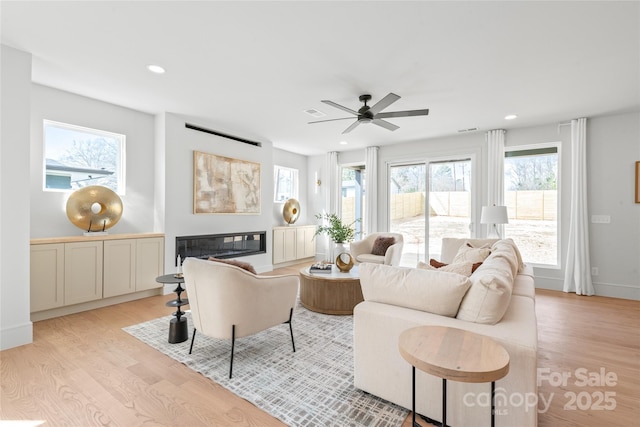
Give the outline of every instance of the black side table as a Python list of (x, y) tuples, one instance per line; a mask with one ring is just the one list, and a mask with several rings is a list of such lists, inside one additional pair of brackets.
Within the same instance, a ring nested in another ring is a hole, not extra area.
[(166, 306), (171, 307), (176, 307), (176, 311), (172, 314), (176, 317), (170, 320), (170, 325), (168, 341), (170, 343), (180, 343), (186, 341), (188, 338), (188, 327), (186, 318), (182, 317), (186, 312), (181, 311), (181, 307), (189, 304), (188, 299), (181, 299), (181, 294), (184, 290), (181, 285), (184, 283), (184, 279), (182, 275), (177, 276), (176, 274), (167, 274), (156, 278), (157, 282), (165, 284), (178, 284), (174, 291), (177, 295), (177, 298), (166, 303)]

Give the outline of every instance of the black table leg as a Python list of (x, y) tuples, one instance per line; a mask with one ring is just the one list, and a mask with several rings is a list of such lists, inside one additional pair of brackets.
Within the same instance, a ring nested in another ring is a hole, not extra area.
[(441, 425), (442, 427), (446, 427), (447, 426), (446, 419), (446, 401), (447, 391), (446, 393), (447, 387), (447, 380), (443, 378), (442, 383), (442, 421)]
[(495, 381), (492, 381), (491, 384), (491, 427), (495, 427)]

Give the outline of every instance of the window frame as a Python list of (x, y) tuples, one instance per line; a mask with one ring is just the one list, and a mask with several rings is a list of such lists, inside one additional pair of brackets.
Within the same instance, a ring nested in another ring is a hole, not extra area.
[[(286, 166), (274, 165), (274, 190), (273, 201), (276, 203), (285, 203), (288, 199), (292, 198), (299, 199), (299, 183), (300, 179), (299, 170), (295, 168), (287, 167)], [(292, 172), (292, 190), (290, 196), (282, 200), (277, 199), (279, 184), (279, 178), (281, 170), (288, 171)]]
[[(557, 162), (556, 185), (557, 196), (556, 223), (556, 264), (547, 264), (532, 262), (526, 260), (528, 265), (536, 268), (552, 270), (561, 270), (562, 268), (562, 205), (562, 145), (561, 141), (548, 142), (504, 147), (504, 153), (503, 162), (508, 158), (507, 154), (516, 151), (528, 151), (552, 148), (556, 148)], [(503, 186), (506, 197), (506, 181)], [(511, 157), (518, 157), (516, 156), (508, 156)], [(510, 237), (508, 235), (504, 237)]]
[(65, 130), (76, 132), (80, 132), (106, 138), (115, 139), (118, 144), (118, 153), (116, 157), (116, 168), (115, 173), (117, 177), (117, 187), (114, 191), (121, 196), (125, 195), (126, 183), (126, 135), (108, 131), (77, 125), (51, 120), (43, 119), (43, 133), (42, 142), (43, 140), (42, 169), (43, 174), (42, 179), (42, 191), (49, 192), (74, 192), (78, 188), (51, 188), (47, 187), (47, 128), (50, 126)]

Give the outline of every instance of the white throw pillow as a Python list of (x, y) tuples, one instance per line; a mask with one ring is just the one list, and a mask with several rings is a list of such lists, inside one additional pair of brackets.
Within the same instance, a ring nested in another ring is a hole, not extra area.
[(362, 263), (359, 267), (360, 281), (364, 299), (368, 301), (390, 304), (450, 317), (454, 317), (458, 311), (462, 299), (471, 285), (470, 279), (462, 275), (446, 272), (398, 267), (368, 263)]
[(417, 263), (417, 268), (427, 270), (433, 270), (437, 271), (454, 273), (462, 275), (469, 277), (472, 273), (473, 267), (473, 263), (469, 262), (460, 263), (444, 265), (444, 266), (436, 268), (429, 264), (422, 262)]
[(483, 262), (491, 253), (491, 249), (483, 247), (478, 248), (474, 248), (469, 246), (465, 244), (466, 245), (461, 246), (453, 260), (452, 264), (463, 263), (467, 262), (472, 263)]

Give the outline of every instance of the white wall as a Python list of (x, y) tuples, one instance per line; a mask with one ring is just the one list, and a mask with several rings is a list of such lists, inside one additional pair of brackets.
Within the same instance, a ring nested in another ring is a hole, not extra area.
[[(314, 212), (310, 209), (308, 194), (310, 194), (310, 182), (314, 180), (308, 176), (307, 157), (302, 155), (274, 148), (273, 151), (273, 163), (274, 165), (297, 169), (299, 177), (299, 191), (298, 200), (300, 204), (300, 216), (294, 225), (307, 225), (315, 223)], [(279, 226), (286, 225), (282, 215), (282, 210), (285, 202), (273, 202), (272, 215), (273, 226)], [(274, 195), (270, 196), (272, 202), (273, 201)], [(273, 179), (273, 171), (272, 173), (272, 181)]]
[(30, 115), (31, 55), (3, 45), (0, 52), (1, 80), (0, 85), (1, 110), (0, 171), (0, 350), (2, 350), (32, 342), (32, 324), (30, 320), (29, 215), (30, 206), (29, 193), (29, 119)]
[(126, 135), (126, 185), (125, 194), (121, 196), (124, 208), (122, 218), (114, 227), (107, 231), (112, 234), (150, 232), (154, 230), (154, 117), (148, 114), (45, 86), (33, 84), (31, 94), (32, 98), (31, 113), (31, 238), (79, 235), (84, 232), (72, 224), (66, 216), (66, 202), (71, 192), (43, 191), (43, 120), (45, 119), (122, 134)]
[[(175, 249), (175, 236), (183, 236), (232, 232), (267, 231), (267, 253), (243, 257), (243, 261), (253, 264), (257, 271), (262, 272), (272, 270), (271, 232), (273, 224), (272, 202), (273, 196), (273, 148), (270, 142), (260, 141), (263, 147), (256, 147), (237, 141), (185, 128), (185, 122), (221, 132), (243, 136), (232, 132), (226, 132), (215, 124), (201, 119), (190, 118), (171, 113), (167, 113), (155, 120), (164, 120), (164, 133), (166, 154), (164, 159), (165, 179), (164, 195), (166, 202), (164, 207), (165, 235), (165, 272), (174, 271), (176, 258)], [(261, 214), (193, 214), (193, 154), (194, 150), (212, 154), (261, 163)]]

